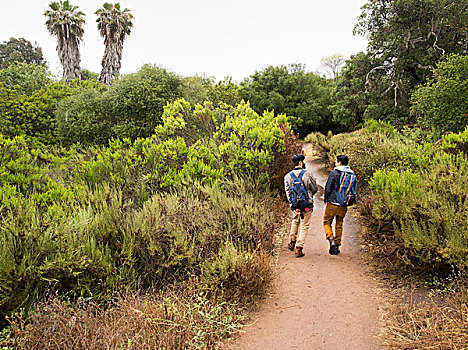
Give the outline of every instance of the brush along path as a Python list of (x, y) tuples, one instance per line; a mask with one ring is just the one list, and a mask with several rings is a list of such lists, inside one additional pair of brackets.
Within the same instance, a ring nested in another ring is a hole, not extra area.
[(319, 173), (319, 164), (308, 161), (307, 168), (313, 172), (319, 186), (319, 190), (314, 199), (315, 208), (312, 216), (309, 234), (304, 247), (305, 257), (295, 258), (295, 254), (287, 249), (288, 237), (284, 238), (279, 256), (275, 282), (275, 292), (254, 314), (250, 315), (252, 325), (246, 327), (241, 335), (224, 343), (223, 349), (315, 349), (348, 349), (357, 349), (361, 350), (382, 348), (377, 338), (379, 323), (379, 304), (377, 284), (367, 270), (362, 258), (357, 237), (360, 228), (350, 209), (344, 221), (343, 241), (340, 255), (332, 256), (328, 254), (328, 244), (324, 237), (322, 219), (324, 210), (323, 193), (326, 177)]

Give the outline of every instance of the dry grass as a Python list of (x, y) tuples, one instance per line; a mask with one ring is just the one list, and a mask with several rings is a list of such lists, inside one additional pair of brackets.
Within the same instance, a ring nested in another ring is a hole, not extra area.
[(394, 349), (419, 349), (423, 350), (436, 349), (468, 349), (468, 296), (466, 290), (451, 291), (443, 300), (438, 300), (433, 297), (415, 304), (411, 302), (405, 306), (401, 304), (390, 310), (390, 314), (386, 321), (386, 325), (387, 331), (385, 336), (387, 345)]
[(195, 284), (180, 286), (177, 292), (168, 291), (159, 293), (153, 296), (131, 295), (117, 297), (107, 308), (93, 302), (81, 300), (73, 302), (64, 298), (54, 297), (40, 304), (27, 320), (18, 316), (12, 319), (12, 334), (8, 345), (15, 349), (176, 349), (213, 349), (220, 339), (239, 331), (241, 327), (242, 317), (237, 309), (228, 303), (219, 303), (197, 290)]

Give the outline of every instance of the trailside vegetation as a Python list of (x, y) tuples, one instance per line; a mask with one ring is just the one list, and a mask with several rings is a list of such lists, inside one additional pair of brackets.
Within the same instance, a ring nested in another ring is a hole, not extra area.
[(359, 134), (344, 134), (333, 136), (327, 140), (330, 148), (330, 160), (340, 154), (347, 154), (352, 161), (352, 166), (360, 180), (361, 192), (363, 196), (360, 207), (367, 223), (371, 228), (365, 238), (371, 242), (377, 255), (392, 262), (406, 265), (413, 271), (425, 272), (446, 275), (451, 273), (453, 269), (460, 271), (466, 271), (468, 267), (468, 247), (466, 234), (468, 230), (468, 205), (466, 195), (466, 184), (468, 180), (468, 163), (466, 150), (468, 127), (462, 133), (446, 135), (438, 142), (427, 142), (416, 129), (399, 131), (386, 122), (369, 121)]
[[(274, 179), (281, 178), (287, 170), (278, 174), (298, 147), (283, 116), (274, 117), (271, 111), (259, 115), (245, 102), (232, 106), (215, 107), (210, 103), (192, 106), (185, 100), (179, 99), (164, 106), (161, 123), (150, 138), (112, 139), (107, 146), (79, 147), (47, 147), (37, 141), (21, 136), (0, 138), (1, 147), (0, 274), (0, 310), (3, 318), (16, 310), (16, 314), (10, 317), (9, 340), (26, 347), (52, 346), (52, 340), (63, 339), (64, 343), (83, 348), (98, 344), (102, 339), (85, 335), (86, 326), (103, 322), (102, 335), (112, 331), (121, 309), (135, 309), (136, 318), (129, 318), (127, 331), (119, 332), (118, 342), (132, 342), (133, 337), (142, 336), (147, 344), (170, 347), (212, 347), (217, 339), (237, 331), (241, 319), (238, 310), (266, 292), (270, 278), (270, 263), (275, 233), (280, 230), (279, 216), (284, 208), (276, 202), (274, 194), (282, 189), (282, 182)], [(190, 325), (194, 328), (181, 336), (176, 332), (164, 339), (159, 322), (179, 324), (182, 330)], [(61, 318), (78, 313), (74, 340), (64, 336), (71, 329), (60, 322)], [(46, 291), (70, 299), (54, 298), (39, 304), (29, 313), (30, 307), (42, 299)], [(164, 318), (153, 325), (145, 323), (142, 317), (148, 314)], [(121, 298), (114, 299), (112, 292), (124, 293)], [(152, 336), (144, 335), (157, 328), (161, 330)], [(153, 296), (145, 296), (145, 292), (158, 292)]]

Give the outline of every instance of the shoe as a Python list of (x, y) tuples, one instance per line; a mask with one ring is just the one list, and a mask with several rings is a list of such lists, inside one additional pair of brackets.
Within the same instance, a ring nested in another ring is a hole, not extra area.
[(336, 248), (335, 249), (334, 255), (339, 255), (340, 253), (340, 249), (339, 248), (340, 246), (339, 245), (335, 245)]
[(335, 244), (333, 244), (330, 248), (329, 253), (332, 255), (338, 255), (340, 253), (339, 246)]
[(297, 247), (295, 250), (296, 259), (297, 258), (299, 258), (304, 256), (305, 254), (303, 252), (303, 248), (301, 247)]
[(294, 251), (295, 247), (296, 241), (290, 241), (288, 244), (288, 249), (292, 251)]
[(336, 254), (337, 248), (339, 252), (339, 249), (336, 247), (338, 247), (334, 241), (332, 238), (329, 242), (330, 245), (329, 250), (329, 254), (332, 255), (336, 255), (338, 254), (337, 252)]

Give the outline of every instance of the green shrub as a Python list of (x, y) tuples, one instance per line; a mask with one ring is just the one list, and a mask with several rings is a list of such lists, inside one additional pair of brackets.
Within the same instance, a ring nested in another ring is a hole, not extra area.
[[(237, 292), (226, 297), (235, 300), (246, 300), (256, 290), (263, 294), (268, 278), (260, 282), (255, 273), (269, 273), (268, 252), (272, 250), (273, 234), (277, 229), (276, 216), (271, 208), (273, 195), (268, 189), (268, 180), (274, 168), (285, 155), (286, 145), (293, 148), (294, 140), (287, 138), (288, 127), (269, 113), (259, 116), (245, 102), (236, 107), (224, 106), (214, 109), (210, 103), (193, 107), (181, 100), (166, 105), (162, 123), (151, 138), (111, 140), (108, 147), (98, 146), (81, 149), (73, 147), (68, 150), (58, 147), (48, 147), (22, 136), (14, 139), (1, 138), (0, 176), (2, 183), (2, 206), (0, 210), (0, 312), (3, 316), (21, 306), (27, 307), (49, 289), (102, 300), (108, 299), (109, 291), (136, 288), (160, 287), (201, 273), (200, 265), (214, 261), (227, 240), (233, 242), (242, 256), (248, 256), (250, 260), (235, 265), (233, 273), (221, 278), (212, 292), (220, 296), (222, 285), (231, 285)], [(266, 255), (252, 254), (264, 250)]]
[(448, 132), (460, 132), (468, 125), (468, 56), (458, 55), (448, 55), (447, 59), (438, 63), (434, 73), (434, 77), (428, 81), (425, 85), (420, 86), (413, 94), (412, 99), (413, 104), (411, 109), (413, 114), (417, 115), (421, 124), (427, 127), (433, 127), (441, 133)]
[(460, 155), (451, 155), (443, 153), (437, 153), (428, 168), (420, 170), (420, 175), (409, 172), (393, 170), (388, 172), (379, 171), (374, 174), (370, 184), (376, 199), (372, 213), (375, 219), (383, 222), (387, 221), (392, 222), (395, 232), (405, 247), (411, 251), (411, 256), (428, 266), (435, 262), (444, 261), (465, 270), (468, 265), (468, 249), (466, 232), (468, 232), (468, 210), (465, 184), (468, 180), (468, 162)]
[(24, 91), (22, 87), (16, 85), (11, 88), (6, 87), (0, 83), (0, 133), (11, 138), (21, 135), (34, 138), (46, 144), (52, 144), (56, 143), (55, 130), (55, 116), (58, 102), (67, 97), (78, 93), (84, 89), (95, 89), (100, 90), (105, 89), (98, 82), (74, 80), (67, 85), (65, 82), (50, 82), (33, 91)]
[(442, 138), (442, 150), (452, 153), (457, 153), (462, 152), (465, 154), (465, 158), (468, 154), (468, 125), (464, 131), (457, 134), (453, 133), (446, 135)]
[(125, 75), (114, 81), (108, 90), (96, 89), (85, 89), (80, 93), (63, 101), (59, 105), (57, 118), (58, 136), (61, 143), (67, 145), (79, 142), (85, 145), (99, 144), (104, 146), (110, 138), (129, 138), (133, 140), (148, 137), (153, 134), (155, 127), (160, 124), (164, 106), (181, 96), (181, 78), (175, 74), (164, 69), (145, 64), (137, 73)]
[(34, 92), (43, 88), (52, 83), (48, 67), (34, 64), (18, 63), (14, 63), (5, 68), (0, 70), (0, 81), (5, 88), (12, 90), (16, 88), (26, 95), (30, 95)]

